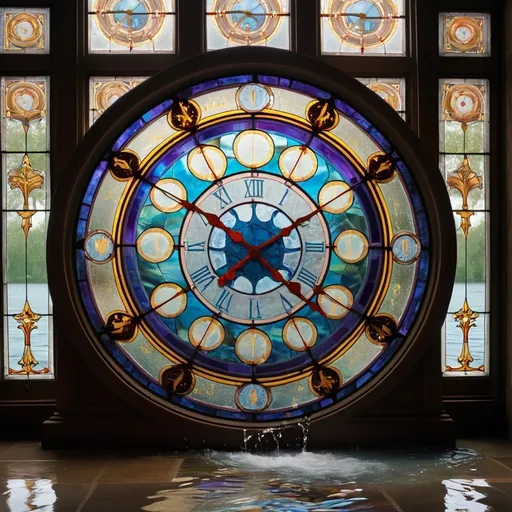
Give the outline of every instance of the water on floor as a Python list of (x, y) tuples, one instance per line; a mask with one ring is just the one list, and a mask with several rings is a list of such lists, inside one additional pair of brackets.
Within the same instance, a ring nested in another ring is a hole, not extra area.
[(315, 511), (438, 512), (512, 512), (512, 443), (472, 445), (447, 453), (392, 452), (284, 453), (257, 454), (208, 452), (192, 454), (102, 453), (43, 452), (35, 444), (0, 445), (0, 511), (16, 512), (38, 510), (47, 512), (72, 511), (144, 511), (148, 512), (237, 511), (253, 512), (262, 511)]

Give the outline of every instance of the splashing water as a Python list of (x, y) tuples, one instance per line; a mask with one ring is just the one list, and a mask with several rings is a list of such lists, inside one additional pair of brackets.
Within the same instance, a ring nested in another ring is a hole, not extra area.
[(259, 455), (247, 453), (235, 453), (223, 454), (214, 452), (209, 455), (209, 459), (214, 459), (217, 464), (222, 464), (228, 467), (234, 467), (248, 471), (277, 472), (281, 475), (302, 477), (303, 476), (319, 478), (334, 477), (341, 479), (352, 478), (371, 473), (375, 476), (386, 471), (388, 466), (382, 462), (369, 461), (327, 453), (302, 452), (298, 454), (283, 454), (276, 456)]

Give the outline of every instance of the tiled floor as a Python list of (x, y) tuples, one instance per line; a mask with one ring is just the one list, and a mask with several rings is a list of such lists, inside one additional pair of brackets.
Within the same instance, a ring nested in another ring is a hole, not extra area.
[(452, 454), (365, 454), (357, 453), (284, 455), (280, 457), (224, 454), (186, 455), (115, 452), (62, 452), (42, 451), (37, 443), (0, 443), (0, 511), (20, 512), (38, 510), (48, 512), (77, 511), (91, 512), (116, 511), (177, 512), (196, 511), (322, 511), (327, 510), (397, 512), (512, 512), (512, 442), (468, 442), (459, 442), (460, 450)]

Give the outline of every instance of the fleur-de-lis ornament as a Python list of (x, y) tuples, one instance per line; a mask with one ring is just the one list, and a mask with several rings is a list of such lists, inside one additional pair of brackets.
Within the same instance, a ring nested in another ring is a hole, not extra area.
[(447, 178), (447, 183), (450, 189), (456, 189), (461, 194), (462, 200), (462, 210), (456, 212), (461, 218), (461, 227), (467, 239), (471, 225), (470, 218), (474, 213), (468, 209), (468, 201), (469, 193), (474, 189), (482, 189), (482, 181), (481, 176), (478, 175), (471, 169), (468, 157), (464, 156), (461, 166), (455, 171), (450, 173)]
[(479, 313), (473, 311), (470, 307), (466, 298), (464, 302), (463, 306), (457, 313), (453, 314), (453, 318), (458, 322), (458, 327), (462, 330), (463, 336), (463, 345), (461, 353), (458, 358), (458, 362), (462, 365), (457, 368), (447, 366), (445, 371), (452, 372), (461, 372), (484, 371), (484, 365), (474, 369), (471, 365), (473, 358), (470, 352), (469, 345), (469, 333), (472, 328), (476, 326), (475, 321), (480, 317)]
[(29, 157), (25, 154), (23, 159), (23, 163), (21, 167), (8, 173), (8, 182), (11, 190), (18, 189), (21, 191), (24, 201), (23, 206), (23, 211), (17, 211), (18, 215), (22, 218), (21, 226), (27, 238), (32, 224), (31, 219), (36, 212), (29, 209), (29, 199), (30, 195), (34, 190), (42, 187), (44, 183), (44, 176), (42, 172), (34, 169), (31, 165)]
[(19, 370), (9, 369), (9, 373), (12, 375), (21, 375), (42, 374), (50, 372), (46, 367), (40, 370), (34, 370), (34, 367), (39, 364), (32, 353), (31, 344), (31, 334), (33, 330), (37, 329), (37, 322), (40, 320), (41, 316), (33, 311), (28, 301), (26, 301), (24, 307), (21, 312), (12, 317), (21, 325), (18, 325), (18, 329), (22, 330), (24, 334), (24, 351), (22, 356), (18, 363), (22, 368)]

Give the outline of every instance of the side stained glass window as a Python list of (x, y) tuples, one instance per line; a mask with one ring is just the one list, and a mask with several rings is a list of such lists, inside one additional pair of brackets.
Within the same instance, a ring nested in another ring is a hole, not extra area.
[(92, 126), (105, 110), (109, 107), (118, 99), (132, 89), (144, 81), (148, 77), (91, 77), (89, 84), (89, 127)]
[(207, 0), (207, 50), (215, 50), (229, 47), (246, 45), (257, 46), (266, 46), (284, 49), (290, 49), (290, 0)]
[(489, 85), (487, 80), (467, 80), (445, 79), (440, 82), (440, 167), (445, 177), (450, 196), (457, 229), (458, 256), (456, 279), (444, 332), (443, 370), (446, 376), (485, 375), (489, 372), (488, 330), (489, 326), (488, 285), (489, 277), (488, 273), (489, 261), (488, 238), (490, 218), (488, 195), (489, 156)]
[(440, 54), (444, 56), (459, 56), (463, 55), (472, 56), (490, 56), (490, 15), (486, 14), (481, 14), (441, 13), (439, 18), (440, 50)]
[(321, 0), (321, 44), (322, 54), (327, 54), (396, 55), (405, 55), (406, 48), (405, 33), (405, 9), (403, 0)]
[(404, 120), (406, 119), (405, 86), (405, 79), (401, 78), (392, 78), (388, 79), (382, 78), (359, 78), (358, 80), (378, 95), (385, 101), (395, 110), (397, 111)]
[(1, 20), (0, 29), (0, 35), (2, 42), (0, 49), (0, 53), (49, 53), (49, 9), (44, 9), (0, 8), (0, 16)]
[(48, 289), (46, 267), (46, 236), (50, 202), (49, 163), (49, 130), (48, 113), (49, 81), (48, 77), (34, 78), (12, 78), (4, 77), (1, 81), (2, 138), (1, 142), (3, 174), (2, 181), (3, 281), (4, 374), (5, 378), (53, 377), (52, 322), (52, 307)]
[(122, 53), (138, 52), (143, 53), (173, 53), (175, 49), (175, 0), (89, 0), (89, 52), (94, 53), (107, 53), (111, 52)]

